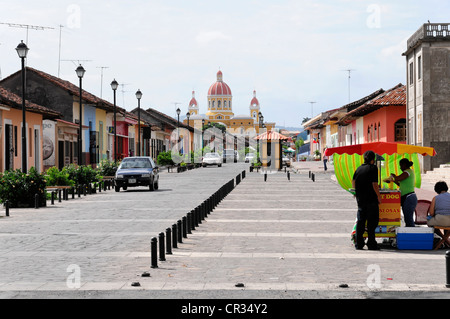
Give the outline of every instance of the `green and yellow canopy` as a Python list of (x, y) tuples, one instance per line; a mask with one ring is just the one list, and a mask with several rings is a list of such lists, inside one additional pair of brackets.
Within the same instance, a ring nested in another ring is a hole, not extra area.
[(391, 174), (400, 175), (401, 171), (399, 165), (399, 161), (403, 158), (407, 158), (415, 164), (411, 167), (415, 174), (415, 188), (421, 188), (421, 173), (418, 154), (425, 156), (435, 156), (436, 152), (433, 148), (408, 145), (403, 144), (380, 142), (370, 143), (332, 148), (326, 148), (325, 155), (329, 156), (333, 155), (333, 159), (336, 178), (341, 187), (348, 191), (352, 186), (352, 181), (353, 175), (357, 168), (364, 163), (363, 154), (367, 151), (371, 150), (384, 158), (384, 164), (381, 165), (379, 182), (382, 188), (396, 189), (399, 187), (393, 183), (387, 183), (381, 182)]

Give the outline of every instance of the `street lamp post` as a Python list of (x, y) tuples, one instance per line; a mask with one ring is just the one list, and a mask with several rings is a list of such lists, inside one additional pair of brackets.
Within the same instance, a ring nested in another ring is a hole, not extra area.
[(25, 43), (24, 45), (23, 40), (16, 48), (18, 55), (21, 60), (22, 68), (22, 169), (23, 173), (27, 173), (27, 160), (26, 131), (26, 95), (25, 72), (25, 59), (29, 50)]
[(178, 107), (176, 111), (178, 119), (177, 122), (177, 150), (179, 154), (178, 144), (179, 140), (180, 140), (179, 131), (179, 118), (181, 111)]
[(202, 119), (202, 157), (204, 154), (203, 155), (204, 144), (204, 133), (205, 119)]
[(114, 124), (114, 161), (117, 162), (117, 144), (116, 125), (116, 91), (119, 85), (117, 81), (114, 79), (111, 83), (111, 87), (113, 91), (114, 101)]
[(138, 88), (138, 91), (136, 93), (136, 97), (138, 101), (138, 156), (141, 156), (141, 144), (140, 140), (141, 132), (141, 128), (140, 111), (140, 101), (142, 97), (142, 93)]
[(190, 150), (191, 149), (190, 145), (191, 147), (190, 142), (190, 138), (189, 123), (190, 114), (188, 111), (186, 114), (187, 119), (188, 133), (187, 131), (188, 137), (188, 156), (190, 156)]
[(85, 73), (85, 69), (80, 64), (75, 71), (76, 71), (76, 73), (79, 78), (79, 125), (78, 144), (78, 165), (82, 165), (82, 113), (82, 79)]

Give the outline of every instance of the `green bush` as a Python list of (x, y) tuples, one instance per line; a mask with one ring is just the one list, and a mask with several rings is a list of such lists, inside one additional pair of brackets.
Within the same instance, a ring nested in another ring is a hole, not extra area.
[(116, 161), (111, 161), (107, 159), (103, 159), (100, 164), (100, 165), (98, 169), (98, 173), (102, 176), (114, 176), (120, 164), (120, 162)]
[(159, 166), (174, 165), (174, 163), (171, 156), (171, 152), (160, 152), (158, 155), (157, 159), (157, 163)]
[(0, 173), (0, 202), (4, 204), (8, 200), (11, 208), (20, 207), (34, 207), (35, 203), (35, 194), (39, 194), (39, 206), (43, 206), (46, 199), (46, 193), (45, 189), (46, 185), (46, 180), (43, 174), (39, 174), (35, 168), (32, 166), (27, 174), (23, 173), (20, 169), (13, 170)]
[(50, 167), (46, 172), (46, 181), (47, 181), (46, 185), (49, 186), (74, 186), (74, 181), (69, 178), (69, 173), (63, 168), (62, 172), (56, 167)]
[(82, 185), (86, 185), (92, 182), (95, 186), (100, 181), (102, 177), (99, 173), (99, 171), (89, 166), (78, 166), (74, 164), (70, 164), (62, 169), (63, 171), (69, 174), (69, 179), (73, 181), (76, 186)]

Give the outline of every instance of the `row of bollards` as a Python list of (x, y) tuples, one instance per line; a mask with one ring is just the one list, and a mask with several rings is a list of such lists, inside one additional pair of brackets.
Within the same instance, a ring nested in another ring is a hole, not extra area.
[(165, 255), (172, 255), (172, 249), (178, 248), (178, 244), (183, 244), (183, 238), (188, 238), (188, 235), (192, 233), (208, 216), (217, 206), (234, 188), (245, 176), (245, 170), (242, 173), (236, 176), (236, 185), (234, 179), (232, 179), (211, 195), (199, 205), (189, 212), (170, 227), (167, 228), (165, 232), (159, 233), (158, 238), (156, 237), (151, 238), (151, 268), (158, 268), (158, 251), (159, 253), (159, 261), (166, 261)]

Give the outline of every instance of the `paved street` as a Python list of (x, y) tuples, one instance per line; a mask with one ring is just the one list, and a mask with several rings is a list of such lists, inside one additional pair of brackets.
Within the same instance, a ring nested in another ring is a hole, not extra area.
[[(284, 172), (268, 175), (266, 182), (262, 174), (248, 172), (248, 164), (227, 164), (220, 168), (202, 168), (178, 174), (161, 172), (160, 191), (154, 192), (140, 189), (117, 193), (112, 190), (67, 201), (46, 208), (11, 210), (11, 217), (0, 217), (0, 265), (0, 298), (64, 297), (95, 298), (388, 298), (405, 298), (413, 296), (450, 297), (449, 289), (446, 287), (445, 250), (431, 251), (403, 251), (384, 245), (381, 251), (355, 251), (349, 237), (355, 221), (356, 206), (353, 197), (338, 186), (332, 179), (332, 170), (324, 172), (318, 163), (298, 164), (290, 170), (290, 181)], [(151, 268), (150, 239), (169, 227), (220, 187), (246, 169), (246, 177), (195, 230), (155, 269)], [(80, 287), (69, 287), (75, 270), (79, 269)], [(315, 183), (309, 179), (309, 169), (316, 173)], [(150, 277), (140, 277), (145, 272), (150, 272)], [(139, 282), (139, 286), (132, 286), (132, 282)]]

